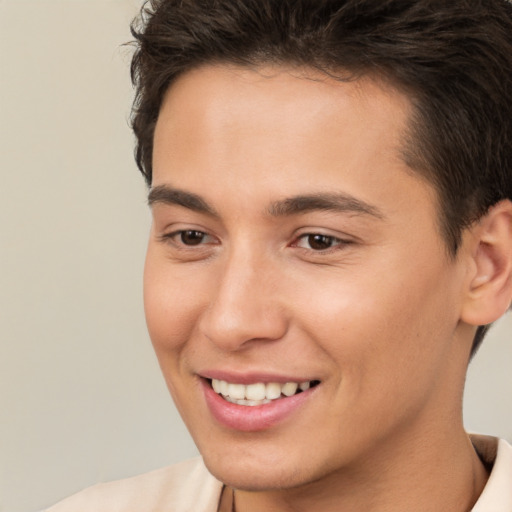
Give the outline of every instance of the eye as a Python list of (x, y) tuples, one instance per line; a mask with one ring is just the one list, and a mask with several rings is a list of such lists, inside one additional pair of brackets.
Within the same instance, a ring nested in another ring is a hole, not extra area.
[(175, 234), (179, 237), (180, 243), (181, 241), (184, 245), (191, 246), (195, 246), (200, 244), (204, 242), (208, 237), (206, 233), (196, 230), (184, 230)]
[(324, 251), (343, 244), (348, 243), (334, 236), (317, 233), (313, 233), (311, 234), (305, 234), (300, 237), (297, 241), (295, 245), (302, 248), (309, 249), (315, 251)]
[(170, 242), (177, 248), (193, 247), (213, 243), (215, 243), (215, 238), (212, 236), (202, 231), (194, 229), (186, 229), (182, 230), (178, 230), (162, 235), (161, 240), (165, 242)]

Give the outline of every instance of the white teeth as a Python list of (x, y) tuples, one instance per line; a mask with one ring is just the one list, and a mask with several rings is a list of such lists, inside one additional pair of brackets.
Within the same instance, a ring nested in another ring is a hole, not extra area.
[[(251, 406), (255, 406), (262, 405), (268, 403), (270, 403), (270, 400), (266, 399), (262, 399), (264, 400), (237, 400), (233, 401), (233, 403), (237, 403), (238, 405)], [(225, 398), (229, 400), (229, 397)]]
[(247, 387), (242, 384), (234, 384), (230, 383), (229, 385), (228, 383), (228, 393), (227, 393), (231, 398), (238, 399), (244, 399), (245, 397), (245, 388)]
[(216, 381), (220, 384), (218, 386), (219, 388), (218, 394), (219, 393), (223, 395), (223, 396), (227, 396), (229, 395), (228, 390), (228, 383), (225, 381), (219, 380), (221, 381)]
[(297, 390), (299, 384), (291, 382), (287, 382), (282, 388), (282, 393), (286, 396), (291, 396), (295, 394)]
[(310, 388), (310, 382), (308, 381), (306, 381), (299, 384), (299, 388), (303, 391), (305, 391)]
[(215, 392), (223, 396), (227, 401), (241, 405), (250, 406), (261, 405), (280, 398), (283, 396), (288, 397), (293, 395), (299, 391), (307, 391), (311, 386), (311, 381), (295, 382), (289, 382), (282, 384), (273, 382), (269, 383), (255, 383), (247, 385), (231, 383), (217, 379), (212, 379), (212, 387)]
[(266, 398), (266, 388), (265, 384), (261, 383), (257, 383), (246, 386), (245, 393), (245, 397), (249, 400), (262, 400)]
[(277, 383), (269, 383), (266, 385), (265, 394), (266, 392), (266, 397), (271, 400), (279, 398), (281, 394), (281, 385)]

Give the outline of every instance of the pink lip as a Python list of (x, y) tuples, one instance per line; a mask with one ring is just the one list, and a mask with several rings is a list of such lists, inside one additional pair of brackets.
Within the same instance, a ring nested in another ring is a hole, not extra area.
[[(242, 431), (259, 431), (267, 429), (283, 421), (289, 417), (307, 402), (318, 387), (315, 387), (292, 396), (271, 401), (270, 403), (257, 406), (245, 406), (231, 403), (225, 400), (213, 390), (209, 382), (205, 379), (201, 379), (202, 386), (206, 402), (209, 409), (214, 418), (220, 423), (225, 426), (232, 429)], [(260, 380), (250, 380), (249, 382), (261, 382), (266, 380), (262, 379)], [(275, 378), (267, 382), (276, 382)]]

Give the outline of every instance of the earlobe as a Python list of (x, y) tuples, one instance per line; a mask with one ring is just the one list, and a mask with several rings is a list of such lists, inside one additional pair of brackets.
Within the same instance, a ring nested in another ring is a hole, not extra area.
[(473, 237), (472, 257), (473, 272), (470, 278), (461, 319), (467, 323), (474, 326), (490, 324), (502, 316), (509, 307), (512, 297), (512, 202), (508, 200), (503, 200), (491, 208), (488, 213), (477, 222), (470, 230)]

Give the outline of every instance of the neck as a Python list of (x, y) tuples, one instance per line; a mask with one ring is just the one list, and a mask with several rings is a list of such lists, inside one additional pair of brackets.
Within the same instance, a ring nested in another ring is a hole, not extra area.
[(424, 436), (408, 442), (402, 442), (399, 448), (390, 443), (377, 453), (372, 453), (368, 459), (356, 468), (346, 468), (317, 481), (292, 489), (251, 492), (240, 490), (235, 491), (236, 512), (255, 512), (263, 510), (270, 512), (336, 512), (342, 509), (354, 512), (430, 512), (434, 510), (448, 510), (454, 512), (466, 512), (470, 511), (484, 488), (488, 475), (465, 432), (461, 426), (456, 437), (452, 433), (444, 439), (437, 436)]

